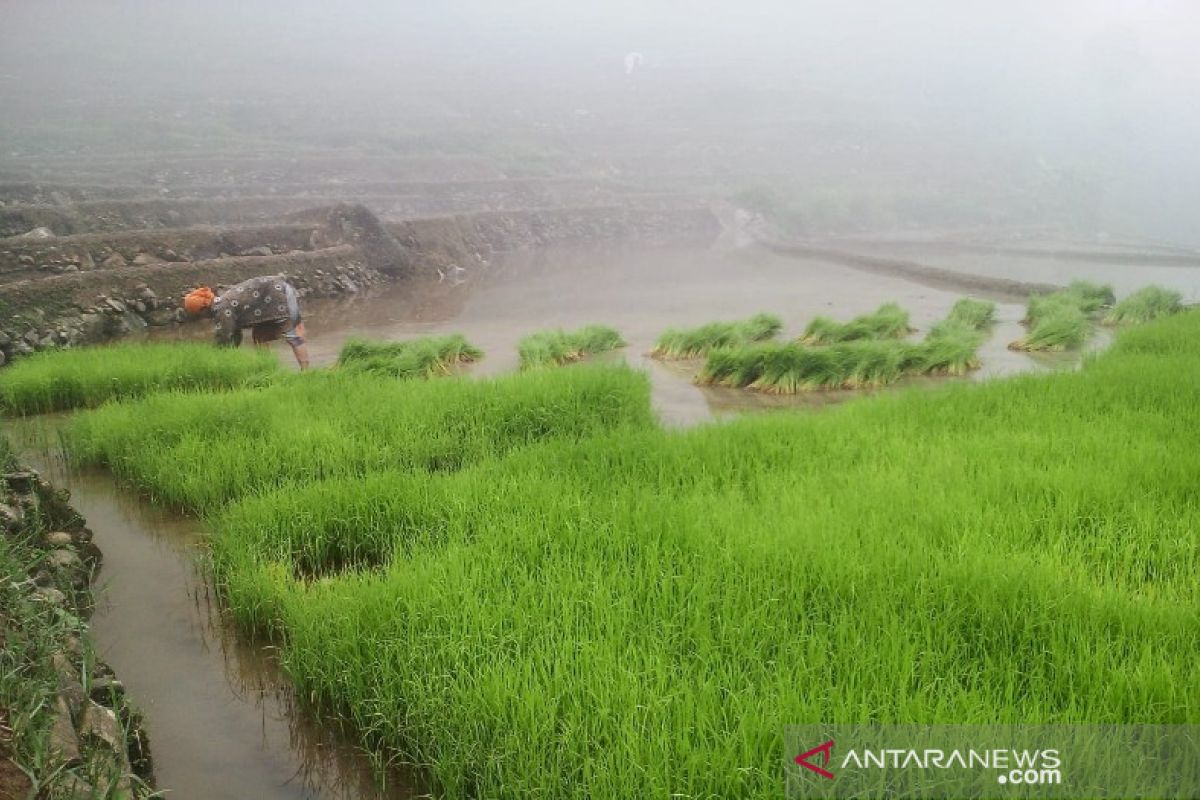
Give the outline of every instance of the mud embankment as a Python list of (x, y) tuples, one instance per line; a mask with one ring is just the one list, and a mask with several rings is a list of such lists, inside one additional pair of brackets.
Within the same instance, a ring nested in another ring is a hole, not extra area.
[(238, 153), (205, 152), (198, 155), (126, 153), (16, 157), (0, 157), (0, 177), (7, 182), (89, 185), (154, 185), (174, 188), (239, 184), (267, 186), (313, 182), (363, 182), (384, 180), (402, 182), (445, 182), (502, 180), (509, 176), (491, 160), (481, 156), (403, 156), (367, 155), (336, 150), (314, 151), (306, 150), (290, 154), (274, 152)]
[(234, 256), (266, 256), (316, 249), (312, 225), (294, 224), (225, 229), (209, 227), (161, 229), (44, 237), (20, 237), (0, 242), (0, 283), (74, 272), (216, 259)]
[[(0, 363), (38, 350), (104, 341), (155, 326), (173, 325), (184, 319), (179, 300), (187, 290), (201, 284), (219, 287), (264, 274), (285, 274), (305, 296), (326, 297), (351, 294), (392, 279), (454, 284), (485, 267), (495, 253), (560, 243), (578, 243), (620, 239), (646, 243), (705, 242), (717, 235), (718, 223), (709, 210), (700, 207), (653, 210), (593, 208), (532, 212), (495, 212), (385, 224), (360, 205), (304, 211), (287, 224), (230, 231), (149, 231), (138, 234), (47, 239), (11, 250), (5, 263), (28, 267), (30, 258), (37, 277), (0, 284)], [(200, 258), (224, 242), (247, 255)], [(56, 247), (57, 269), (42, 271), (37, 258), (51, 254), (50, 247)], [(92, 266), (85, 269), (84, 250)]]
[(850, 240), (830, 244), (836, 249), (873, 252), (904, 252), (915, 253), (1017, 256), (1023, 258), (1131, 266), (1157, 266), (1191, 268), (1200, 267), (1200, 252), (1190, 252), (1181, 248), (1174, 249), (1138, 247), (1134, 246), (1103, 249), (1047, 245), (1043, 246), (963, 242), (939, 240), (909, 241), (901, 240)]
[(315, 206), (343, 202), (365, 204), (384, 219), (404, 219), (486, 211), (508, 212), (625, 205), (641, 209), (673, 208), (682, 203), (679, 194), (635, 192), (597, 182), (553, 180), (549, 181), (504, 181), (438, 184), (370, 184), (288, 185), (265, 195), (263, 187), (207, 187), (199, 193), (193, 190), (173, 191), (171, 195), (125, 199), (71, 200), (64, 194), (61, 202), (0, 204), (0, 237), (15, 237), (43, 228), (58, 236), (105, 232), (200, 226), (241, 226), (262, 224)]
[(58, 236), (101, 232), (185, 227), (201, 225), (233, 226), (262, 224), (285, 214), (312, 207), (312, 198), (255, 197), (223, 200), (176, 200), (172, 199), (88, 201), (69, 205), (17, 205), (0, 208), (0, 238), (19, 236), (43, 227)]
[(966, 292), (1005, 302), (1023, 301), (1031, 295), (1056, 291), (1063, 288), (1055, 284), (1032, 282), (973, 274), (925, 265), (912, 261), (874, 255), (826, 246), (768, 238), (759, 238), (759, 243), (771, 250), (778, 253), (822, 260), (877, 274), (899, 277), (937, 289)]
[(500, 180), (442, 181), (308, 181), (264, 185), (256, 175), (238, 175), (237, 182), (164, 186), (156, 184), (99, 185), (43, 184), (23, 182), (0, 183), (0, 206), (50, 206), (65, 207), (73, 204), (102, 201), (222, 200), (265, 198), (304, 198), (311, 204), (354, 198), (390, 198), (444, 213), (484, 210), (510, 210), (611, 204), (627, 193), (638, 195), (635, 187), (615, 181), (573, 177), (551, 178), (508, 178)]

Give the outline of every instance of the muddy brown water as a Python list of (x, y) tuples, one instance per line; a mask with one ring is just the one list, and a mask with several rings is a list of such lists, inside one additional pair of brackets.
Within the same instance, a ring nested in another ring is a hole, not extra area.
[(72, 468), (64, 457), (57, 430), (64, 418), (38, 418), (9, 422), (5, 429), (24, 459), (58, 487), (70, 490), (72, 506), (85, 517), (104, 556), (96, 584), (97, 605), (90, 624), (97, 655), (113, 667), (145, 717), (158, 788), (177, 800), (306, 800), (325, 797), (331, 800), (409, 800), (427, 795), (416, 775), (394, 770), (379, 773), (365, 754), (334, 726), (323, 726), (300, 707), (269, 646), (239, 638), (222, 615), (201, 564), (202, 528), (198, 521), (153, 506), (135, 493), (121, 487), (106, 470)]
[[(238, 638), (225, 622), (199, 565), (203, 544), (200, 523), (154, 507), (116, 483), (106, 471), (73, 469), (65, 463), (55, 432), (58, 420), (46, 418), (9, 424), (9, 431), (30, 463), (72, 494), (72, 503), (87, 519), (105, 556), (92, 632), (98, 651), (116, 670), (146, 717), (159, 786), (175, 798), (415, 798), (425, 791), (411, 772), (388, 771), (381, 790), (369, 760), (345, 737), (300, 708), (267, 647)], [(471, 274), (465, 282), (418, 298), (402, 286), (342, 301), (312, 300), (303, 304), (314, 365), (329, 365), (350, 335), (395, 339), (440, 332), (461, 332), (488, 354), (470, 371), (489, 376), (517, 368), (517, 340), (535, 330), (597, 322), (617, 327), (629, 342), (623, 357), (652, 374), (654, 407), (666, 424), (686, 425), (745, 410), (829, 404), (860, 395), (842, 391), (789, 397), (696, 386), (691, 380), (699, 363), (662, 363), (644, 356), (664, 328), (742, 317), (761, 311), (779, 313), (787, 322), (786, 334), (797, 334), (816, 313), (846, 318), (894, 300), (910, 310), (916, 327), (923, 329), (942, 317), (960, 295), (816, 261), (787, 257), (756, 249), (723, 251), (698, 248), (590, 247), (550, 249), (512, 254)], [(976, 380), (1073, 364), (1077, 359), (1038, 360), (1005, 348), (1022, 333), (1020, 305), (997, 305), (999, 321), (981, 353), (984, 367), (969, 379)], [(197, 324), (155, 334), (197, 339), (210, 335), (206, 324)], [(280, 358), (292, 363), (286, 346), (278, 345)]]
[[(824, 392), (785, 397), (735, 389), (696, 386), (693, 381), (700, 362), (663, 363), (646, 355), (664, 328), (698, 325), (718, 319), (736, 319), (760, 312), (776, 312), (786, 321), (784, 335), (798, 335), (813, 316), (826, 314), (841, 319), (872, 311), (883, 302), (896, 301), (909, 310), (919, 333), (944, 316), (955, 301), (968, 293), (929, 288), (898, 277), (866, 274), (850, 267), (775, 253), (760, 248), (716, 249), (696, 247), (607, 246), (558, 247), (508, 254), (472, 272), (456, 287), (448, 281), (417, 298), (409, 286), (395, 286), (373, 294), (340, 300), (312, 299), (303, 304), (313, 366), (332, 365), (342, 344), (352, 335), (387, 340), (441, 333), (459, 332), (485, 352), (485, 358), (468, 369), (474, 375), (493, 375), (518, 369), (517, 342), (525, 335), (541, 329), (599, 323), (618, 328), (628, 343), (621, 357), (652, 375), (654, 407), (665, 424), (690, 425), (718, 416), (756, 409), (822, 405), (862, 396), (860, 392)], [(1022, 336), (1023, 305), (997, 303), (997, 323), (980, 353), (983, 366), (967, 379), (980, 380), (1077, 363), (1078, 357), (1039, 358), (1007, 350), (1008, 343)], [(207, 338), (210, 334), (206, 322), (154, 333), (160, 337)], [(284, 364), (293, 364), (287, 347), (276, 345)], [(1092, 346), (1102, 345), (1107, 339), (1101, 331)], [(913, 381), (908, 384), (933, 385), (943, 381)]]

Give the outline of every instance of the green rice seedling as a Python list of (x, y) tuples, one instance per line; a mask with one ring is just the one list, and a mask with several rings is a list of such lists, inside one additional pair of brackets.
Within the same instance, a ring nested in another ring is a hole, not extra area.
[(1115, 301), (1115, 296), (1111, 285), (1101, 285), (1081, 280), (1075, 280), (1066, 289), (1051, 293), (1031, 296), (1028, 303), (1025, 322), (1034, 327), (1043, 317), (1057, 312), (1064, 307), (1077, 310), (1089, 317), (1095, 315), (1104, 308), (1112, 305)]
[(995, 304), (989, 301), (979, 300), (971, 298), (961, 298), (954, 305), (946, 318), (946, 322), (959, 324), (974, 330), (984, 330), (994, 322)]
[(1067, 289), (1048, 294), (1030, 296), (1025, 321), (1031, 331), (1025, 336), (1009, 345), (1009, 349), (1025, 351), (1056, 351), (1078, 349), (1086, 341), (1091, 331), (1090, 319), (1114, 302), (1114, 294), (1111, 286), (1076, 280), (1071, 283)]
[(518, 351), (522, 368), (560, 365), (580, 360), (587, 356), (601, 353), (624, 347), (625, 343), (617, 330), (601, 325), (589, 325), (574, 331), (555, 330), (538, 332), (525, 337), (519, 342)]
[(800, 340), (806, 344), (823, 344), (872, 339), (889, 339), (902, 338), (911, 333), (908, 312), (895, 303), (887, 303), (882, 305), (874, 312), (857, 317), (846, 323), (840, 323), (826, 317), (817, 317), (810, 322)]
[(276, 631), (280, 658), (301, 696), (344, 718), (381, 757), (428, 765), (439, 797), (779, 797), (784, 725), (873, 720), (885, 724), (1196, 724), (1199, 720), (1200, 509), (1194, 501), (1200, 452), (1183, 432), (1200, 427), (1200, 314), (1183, 313), (1120, 333), (1114, 346), (1079, 370), (949, 387), (934, 393), (896, 392), (812, 414), (757, 415), (680, 432), (649, 426), (525, 442), (448, 470), (413, 471), (401, 463), (364, 477), (344, 475), (247, 495), (210, 518), (217, 583), (236, 621)]
[(201, 512), (215, 509), (231, 499), (283, 484), (301, 484), (328, 477), (356, 477), (385, 468), (448, 470), (529, 442), (561, 436), (577, 437), (613, 427), (640, 427), (652, 424), (647, 376), (622, 365), (583, 365), (571, 370), (537, 370), (480, 381), (458, 376), (437, 381), (398, 381), (368, 371), (328, 370), (286, 376), (268, 386), (219, 394), (160, 393), (131, 403), (109, 405), (76, 417), (66, 432), (75, 460), (107, 464), (164, 503)]
[(904, 366), (910, 359), (910, 351), (917, 346), (902, 342), (865, 340), (857, 342), (844, 342), (824, 347), (810, 347), (797, 343), (769, 343), (717, 350), (711, 353), (697, 380), (702, 383), (754, 389), (771, 393), (790, 394), (814, 390), (882, 386), (896, 381), (904, 372)]
[(268, 350), (258, 348), (230, 349), (199, 343), (127, 343), (118, 345), (42, 352), (18, 361), (0, 372), (0, 408), (19, 414), (32, 414), (84, 407), (96, 407), (109, 400), (139, 397), (156, 391), (175, 390), (189, 391), (230, 389), (273, 375), (279, 368), (277, 356)]
[(669, 329), (658, 340), (650, 355), (661, 359), (681, 359), (703, 357), (716, 348), (731, 347), (770, 340), (776, 336), (782, 328), (782, 321), (779, 317), (768, 314), (757, 314), (745, 320), (734, 322), (715, 322), (691, 329)]
[(483, 357), (482, 351), (472, 345), (459, 333), (394, 342), (377, 342), (355, 337), (348, 340), (339, 352), (338, 365), (343, 368), (403, 378), (429, 377), (449, 374), (454, 366), (475, 361)]
[(961, 316), (956, 318), (953, 312), (949, 318), (933, 326), (922, 343), (910, 351), (909, 358), (905, 365), (905, 372), (926, 375), (963, 375), (979, 367), (978, 350), (984, 338), (976, 326), (978, 318), (965, 317), (972, 322), (964, 322)]
[(984, 338), (977, 330), (953, 317), (934, 326), (923, 342), (914, 343), (891, 339), (864, 339), (814, 347), (798, 343), (766, 343), (713, 350), (697, 378), (698, 383), (751, 389), (781, 394), (830, 389), (857, 389), (890, 385), (906, 375), (961, 375), (979, 366), (977, 351)]
[(1091, 324), (1083, 311), (1067, 303), (1058, 303), (1058, 305), (1041, 307), (1028, 335), (1008, 345), (1010, 349), (1025, 351), (1058, 351), (1076, 349), (1082, 346), (1091, 333)]
[(1176, 313), (1182, 310), (1182, 295), (1175, 291), (1156, 286), (1147, 286), (1122, 300), (1106, 315), (1104, 322), (1109, 325), (1138, 324), (1148, 322), (1162, 316)]
[(1115, 302), (1115, 294), (1112, 286), (1107, 284), (1098, 284), (1084, 280), (1073, 280), (1067, 289), (1067, 293), (1076, 298), (1079, 308), (1087, 314), (1091, 315), (1106, 307), (1112, 306)]

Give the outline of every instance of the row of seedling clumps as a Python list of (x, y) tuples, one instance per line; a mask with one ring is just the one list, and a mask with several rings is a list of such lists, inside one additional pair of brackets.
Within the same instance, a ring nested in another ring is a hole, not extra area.
[(1091, 335), (1094, 322), (1098, 321), (1107, 325), (1122, 325), (1148, 322), (1158, 317), (1177, 312), (1183, 308), (1181, 295), (1177, 292), (1155, 286), (1148, 286), (1117, 302), (1112, 286), (1095, 284), (1085, 281), (1074, 281), (1066, 289), (1047, 294), (1034, 295), (1029, 300), (1024, 321), (1029, 330), (1025, 336), (1009, 345), (1010, 349), (1024, 351), (1066, 351), (1080, 348)]
[[(892, 302), (844, 323), (825, 317), (814, 318), (797, 340), (785, 342), (775, 340), (784, 325), (779, 317), (762, 313), (740, 321), (710, 323), (696, 328), (667, 330), (657, 341), (650, 355), (665, 360), (705, 358), (697, 382), (778, 393), (884, 386), (911, 375), (961, 375), (978, 366), (977, 350), (994, 318), (994, 304), (964, 297), (919, 341), (910, 341), (909, 313)], [(113, 345), (98, 359), (94, 349), (39, 354), (6, 370), (0, 383), (0, 410), (19, 413), (41, 413), (99, 405), (112, 399), (128, 399), (159, 391), (232, 388), (266, 380), (279, 368), (276, 357), (266, 350), (220, 350), (205, 344), (162, 344)], [(1026, 317), (1029, 333), (1009, 347), (1025, 351), (1070, 350), (1082, 346), (1096, 321), (1114, 325), (1145, 322), (1182, 309), (1180, 294), (1151, 285), (1117, 303), (1111, 287), (1076, 281), (1063, 290), (1030, 298)], [(404, 378), (420, 378), (451, 374), (461, 365), (479, 360), (484, 354), (458, 333), (388, 343), (351, 338), (339, 352), (338, 369)], [(571, 331), (557, 329), (534, 333), (518, 342), (521, 369), (570, 364), (626, 346), (617, 330), (597, 324)]]
[[(379, 373), (399, 377), (430, 377), (451, 373), (456, 366), (476, 361), (483, 357), (482, 351), (472, 345), (460, 334), (432, 336), (397, 342), (375, 342), (356, 337), (346, 342), (339, 354), (338, 364), (341, 368)], [(517, 344), (521, 369), (563, 365), (624, 347), (625, 343), (617, 330), (601, 325), (589, 325), (574, 331), (557, 329), (538, 332), (525, 337)]]
[(714, 323), (690, 330), (669, 330), (661, 336), (651, 355), (665, 359), (706, 358), (697, 380), (701, 383), (787, 394), (824, 389), (852, 389), (883, 386), (910, 375), (961, 375), (978, 366), (977, 350), (994, 318), (994, 304), (965, 297), (957, 302), (945, 319), (931, 327), (921, 342), (906, 339), (914, 330), (909, 324), (909, 313), (894, 303), (883, 304), (875, 311), (843, 323), (823, 316), (813, 319), (798, 340), (784, 342), (774, 340), (784, 325), (778, 317), (762, 314), (738, 322)]

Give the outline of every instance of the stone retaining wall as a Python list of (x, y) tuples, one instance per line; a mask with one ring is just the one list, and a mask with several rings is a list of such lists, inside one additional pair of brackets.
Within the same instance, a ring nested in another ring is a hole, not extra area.
[(68, 499), (30, 470), (0, 473), (0, 536), (12, 537), (12, 546), (31, 560), (27, 580), (5, 587), (23, 599), (6, 596), (6, 614), (0, 617), (1, 634), (21, 636), (21, 627), (38, 627), (37, 636), (51, 636), (49, 662), (55, 678), (50, 693), (43, 702), (49, 716), (49, 758), (39, 796), (72, 797), (148, 797), (153, 786), (153, 770), (149, 747), (139, 712), (127, 700), (124, 686), (109, 667), (93, 655), (87, 635), (87, 620), (93, 606), (92, 580), (102, 558), (83, 519), (70, 507)]

